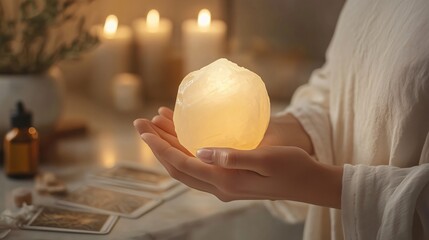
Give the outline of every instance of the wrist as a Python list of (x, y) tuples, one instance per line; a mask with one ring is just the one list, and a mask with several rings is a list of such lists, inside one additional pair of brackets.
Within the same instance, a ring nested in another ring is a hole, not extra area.
[(343, 172), (343, 166), (337, 166), (325, 164), (317, 162), (319, 170), (318, 180), (316, 180), (318, 183), (317, 189), (318, 188), (320, 192), (320, 198), (319, 200), (321, 205), (334, 208), (341, 209), (342, 180)]
[(343, 170), (343, 166), (336, 166), (324, 164), (314, 160), (314, 164), (307, 172), (307, 180), (302, 188), (302, 199), (297, 201), (301, 201), (316, 205), (340, 209), (341, 207), (342, 180)]

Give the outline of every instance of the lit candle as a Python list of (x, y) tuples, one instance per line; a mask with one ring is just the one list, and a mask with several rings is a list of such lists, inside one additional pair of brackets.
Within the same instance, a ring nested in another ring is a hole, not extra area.
[(212, 20), (211, 17), (210, 11), (206, 9), (203, 9), (199, 12), (197, 20), (187, 20), (182, 24), (182, 28), (184, 49), (185, 73), (197, 70), (222, 56), (224, 52), (226, 25), (223, 21), (217, 20)]
[(132, 33), (131, 29), (127, 26), (119, 25), (118, 18), (114, 15), (109, 15), (106, 19), (104, 26), (98, 25), (94, 27), (94, 31), (96, 31), (100, 39), (100, 45), (93, 53), (93, 61), (91, 85), (91, 95), (97, 100), (103, 103), (110, 103), (111, 100), (110, 89), (112, 82), (114, 76), (120, 73), (129, 71), (130, 66)]
[(109, 15), (106, 19), (104, 27), (104, 36), (107, 38), (114, 38), (116, 34), (118, 26), (118, 18), (114, 15)]
[(121, 111), (131, 111), (136, 110), (140, 107), (141, 99), (140, 94), (141, 86), (140, 79), (135, 75), (127, 73), (122, 73), (114, 77), (113, 84), (113, 100), (115, 108)]
[(146, 97), (150, 99), (164, 99), (168, 93), (166, 90), (167, 86), (165, 73), (167, 67), (166, 65), (172, 29), (172, 24), (170, 20), (164, 18), (160, 18), (160, 13), (156, 10), (153, 9), (148, 12), (146, 19), (136, 19), (133, 24), (138, 50), (139, 71), (145, 83)]

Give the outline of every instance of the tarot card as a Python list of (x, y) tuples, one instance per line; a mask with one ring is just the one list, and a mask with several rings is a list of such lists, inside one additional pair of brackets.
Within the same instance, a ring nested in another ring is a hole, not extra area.
[(130, 185), (117, 184), (116, 182), (99, 180), (101, 181), (97, 181), (97, 185), (102, 184), (106, 187), (115, 189), (119, 189), (123, 191), (130, 192), (137, 194), (141, 194), (142, 193), (153, 198), (165, 200), (168, 200), (173, 198), (183, 193), (190, 189), (185, 185), (180, 183), (173, 186), (165, 190), (160, 189), (160, 190), (149, 189), (145, 187), (136, 186)]
[(160, 190), (167, 190), (179, 182), (173, 179), (169, 176), (151, 169), (144, 168), (131, 165), (118, 165), (112, 168), (103, 170), (93, 175), (95, 181), (99, 181), (104, 183), (108, 182), (113, 183), (116, 185), (121, 185), (141, 188), (155, 191)]
[(28, 222), (18, 225), (22, 229), (52, 231), (96, 234), (108, 234), (119, 217), (115, 216), (97, 213), (93, 213), (75, 209), (70, 209), (44, 206), (40, 208)]
[(139, 217), (161, 203), (161, 199), (155, 199), (147, 195), (128, 192), (120, 189), (107, 188), (105, 187), (94, 185), (84, 185), (79, 187), (60, 200), (56, 202), (63, 205), (87, 209), (101, 213), (111, 214), (131, 218), (135, 218)]

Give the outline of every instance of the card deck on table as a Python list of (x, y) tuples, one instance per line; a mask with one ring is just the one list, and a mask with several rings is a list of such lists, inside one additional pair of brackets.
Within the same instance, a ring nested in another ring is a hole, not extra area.
[(121, 189), (107, 188), (109, 187), (94, 185), (84, 185), (69, 193), (69, 194), (56, 202), (60, 204), (68, 206), (83, 208), (102, 213), (117, 215), (129, 218), (135, 218), (139, 217), (156, 206), (161, 203), (161, 199), (155, 199), (141, 193), (134, 193), (125, 191)]
[(88, 212), (76, 209), (66, 209), (64, 208), (41, 206), (34, 215), (28, 222), (20, 224), (19, 227), (22, 229), (67, 232), (96, 234), (108, 234), (119, 217), (115, 216)]
[(179, 183), (169, 176), (154, 170), (144, 168), (130, 165), (122, 165), (118, 165), (112, 168), (103, 170), (93, 175), (94, 179), (104, 183), (108, 182), (117, 185), (121, 185), (134, 187), (146, 189), (155, 191), (166, 190)]
[(140, 187), (131, 185), (118, 184), (115, 182), (106, 181), (100, 180), (101, 181), (96, 181), (100, 184), (105, 184), (105, 186), (111, 188), (115, 189), (119, 189), (123, 191), (135, 193), (140, 194), (138, 193), (143, 193), (148, 196), (154, 198), (158, 199), (167, 200), (171, 199), (183, 193), (189, 189), (190, 188), (183, 184), (178, 184), (171, 187), (165, 190), (158, 190), (148, 189), (144, 187)]

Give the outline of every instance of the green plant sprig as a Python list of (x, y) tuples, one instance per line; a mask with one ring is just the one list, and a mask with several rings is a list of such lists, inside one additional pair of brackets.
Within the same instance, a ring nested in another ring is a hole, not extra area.
[[(79, 16), (76, 14), (77, 4), (89, 4), (94, 0), (62, 0), (44, 0), (42, 5), (35, 0), (21, 0), (19, 8), (19, 19), (9, 20), (5, 19), (4, 9), (0, 5), (0, 73), (7, 74), (20, 74), (41, 73), (46, 71), (54, 64), (61, 60), (71, 58), (76, 58), (82, 53), (94, 48), (99, 42), (98, 38), (90, 33), (85, 27), (85, 16)], [(76, 36), (68, 43), (62, 38), (60, 33), (54, 34), (50, 33), (56, 30), (67, 24), (76, 21)], [(53, 51), (47, 53), (46, 49), (49, 38), (56, 42)], [(14, 46), (20, 50), (14, 50)], [(20, 34), (23, 36), (19, 39)]]

